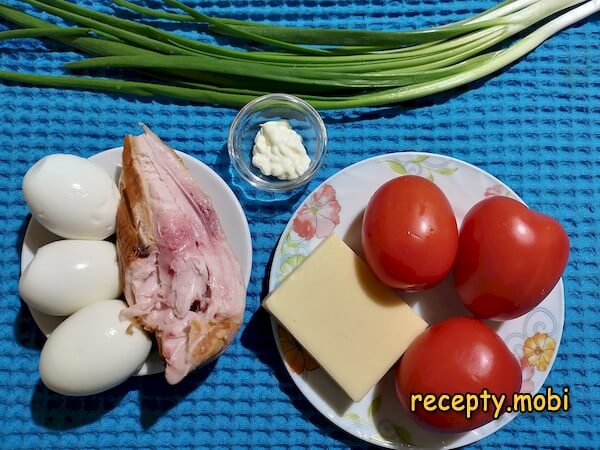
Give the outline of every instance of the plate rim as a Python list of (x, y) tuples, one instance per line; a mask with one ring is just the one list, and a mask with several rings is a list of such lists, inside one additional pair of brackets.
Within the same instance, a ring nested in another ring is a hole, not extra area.
[[(188, 164), (198, 166), (212, 173), (223, 191), (231, 198), (238, 214), (242, 219), (242, 224), (245, 231), (243, 236), (246, 244), (247, 267), (241, 267), (247, 291), (252, 273), (253, 257), (252, 237), (247, 217), (243, 209), (239, 200), (231, 188), (217, 172), (205, 163), (187, 153), (173, 149), (177, 155), (181, 158), (188, 169)], [(21, 276), (33, 258), (31, 258), (26, 264), (24, 252), (26, 239), (30, 231), (33, 219), (30, 212), (28, 212), (29, 218), (22, 238), (20, 254), (20, 270), (19, 277)], [(39, 324), (39, 317), (43, 314), (28, 304), (20, 298), (22, 302), (28, 309), (38, 329), (47, 339), (50, 334), (45, 332)], [(164, 370), (155, 371), (148, 368), (146, 362), (154, 358), (152, 351), (138, 371), (131, 376), (145, 376), (163, 372)], [(92, 161), (101, 155), (106, 155), (123, 151), (123, 146), (118, 146), (95, 153), (88, 157), (84, 158)], [(118, 164), (116, 167), (120, 168), (122, 164)]]
[[(490, 178), (507, 189), (514, 198), (528, 207), (524, 200), (509, 186), (492, 174), (471, 163), (451, 156), (421, 151), (397, 151), (377, 155), (358, 161), (341, 169), (325, 179), (306, 194), (295, 210), (291, 214), (279, 238), (269, 266), (269, 294), (276, 288), (277, 282), (273, 268), (275, 259), (280, 252), (283, 241), (283, 237), (293, 221), (297, 212), (311, 195), (320, 189), (334, 178), (341, 176), (348, 171), (377, 160), (399, 156), (417, 157), (422, 156), (433, 157), (466, 166), (484, 176)], [(323, 412), (312, 400), (306, 392), (306, 385), (299, 385), (290, 367), (285, 362), (277, 332), (278, 321), (271, 315), (270, 319), (272, 332), (281, 361), (292, 381), (308, 402), (324, 417), (341, 429), (360, 440), (379, 447), (396, 449), (405, 448), (419, 449), (424, 447), (412, 446), (399, 446), (393, 443), (374, 440), (359, 434), (352, 428), (341, 424), (340, 417)], [(533, 394), (538, 392), (546, 381), (555, 362), (559, 351), (565, 324), (565, 293), (562, 275), (553, 289), (557, 289), (561, 299), (559, 307), (560, 316), (562, 321), (562, 326), (557, 328), (556, 346), (553, 361), (545, 375), (543, 382)], [(504, 413), (495, 423), (499, 426), (492, 432), (483, 436), (473, 433), (472, 438), (458, 445), (451, 444), (442, 448), (450, 450), (472, 444), (492, 435), (514, 420), (519, 414), (518, 412)], [(465, 435), (479, 430), (495, 422), (491, 422), (473, 430), (455, 435)], [(309, 394), (317, 395), (313, 391)]]

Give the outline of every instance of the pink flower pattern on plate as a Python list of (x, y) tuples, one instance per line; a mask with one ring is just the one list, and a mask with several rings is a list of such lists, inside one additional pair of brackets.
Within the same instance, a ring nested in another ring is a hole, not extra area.
[(316, 236), (319, 239), (329, 236), (340, 222), (339, 214), (342, 208), (336, 198), (336, 191), (331, 185), (326, 184), (321, 188), (314, 192), (306, 202), (300, 209), (293, 222), (293, 230), (302, 238), (309, 240)]
[(534, 389), (534, 383), (532, 380), (535, 371), (534, 367), (529, 364), (528, 358), (524, 356), (521, 358), (520, 362), (522, 373), (522, 380), (521, 393), (532, 393)]
[(510, 196), (510, 194), (508, 190), (504, 186), (500, 184), (496, 184), (496, 185), (489, 187), (485, 190), (484, 195), (487, 199), (487, 197), (500, 196)]

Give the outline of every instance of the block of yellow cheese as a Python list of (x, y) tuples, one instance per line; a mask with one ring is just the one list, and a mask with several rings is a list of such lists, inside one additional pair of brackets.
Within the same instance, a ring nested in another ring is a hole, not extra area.
[(372, 273), (366, 264), (335, 234), (328, 238), (268, 296), (263, 305), (300, 343), (355, 402), (360, 401), (372, 387), (377, 383), (402, 355), (414, 338), (426, 328), (427, 324), (395, 293), (382, 284)]

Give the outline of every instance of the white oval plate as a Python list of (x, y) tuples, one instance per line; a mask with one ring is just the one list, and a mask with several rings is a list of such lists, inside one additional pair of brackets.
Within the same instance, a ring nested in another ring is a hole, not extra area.
[[(252, 248), (250, 232), (246, 217), (240, 204), (234, 193), (220, 176), (205, 164), (190, 156), (181, 152), (177, 152), (183, 161), (188, 170), (204, 194), (210, 198), (217, 213), (228, 241), (240, 264), (247, 286), (250, 278), (252, 262)], [(33, 258), (39, 247), (61, 238), (49, 232), (36, 221), (31, 218), (25, 233), (21, 254), (21, 274)], [(122, 146), (93, 155), (89, 159), (106, 170), (117, 183), (120, 174)], [(31, 314), (41, 331), (47, 336), (66, 318), (46, 315), (30, 307)], [(148, 375), (164, 371), (163, 364), (156, 351), (151, 353), (136, 375)]]
[[(308, 197), (289, 222), (278, 244), (271, 267), (269, 287), (271, 291), (329, 234), (334, 233), (341, 237), (361, 256), (362, 252), (360, 239), (363, 211), (375, 190), (388, 180), (403, 174), (413, 174), (426, 177), (433, 181), (444, 191), (452, 205), (459, 227), (468, 210), (477, 202), (490, 195), (506, 195), (522, 201), (511, 189), (486, 172), (462, 161), (439, 155), (411, 152), (382, 155), (360, 162), (342, 170), (327, 180)], [(370, 443), (389, 448), (434, 448), (451, 449), (475, 442), (495, 432), (515, 417), (515, 413), (501, 415), (499, 419), (470, 432), (452, 435), (435, 433), (420, 427), (405, 414), (396, 398), (392, 370), (358, 403), (352, 403), (342, 390), (318, 366), (276, 321), (272, 319), (272, 327), (279, 352), (290, 375), (302, 393), (317, 409), (334, 423), (351, 434)], [(491, 323), (522, 363), (523, 379), (523, 391), (534, 393), (541, 388), (554, 361), (562, 333), (564, 318), (564, 302), (562, 279), (538, 307), (523, 317), (500, 323)], [(470, 315), (460, 302), (449, 279), (425, 292), (401, 295), (430, 324), (456, 315)], [(529, 348), (540, 345), (547, 349), (555, 346), (550, 361), (534, 358), (531, 365), (523, 358), (525, 342)], [(295, 231), (294, 222), (301, 226), (296, 227), (302, 235)]]

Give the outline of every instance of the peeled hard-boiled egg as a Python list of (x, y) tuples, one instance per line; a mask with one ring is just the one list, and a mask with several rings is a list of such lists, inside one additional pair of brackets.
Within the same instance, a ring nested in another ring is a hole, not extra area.
[(105, 300), (90, 305), (78, 311), (63, 322), (54, 330), (46, 342), (41, 353), (39, 368), (42, 382), (50, 389), (63, 395), (76, 396), (93, 395), (109, 389), (123, 382), (133, 374), (148, 357), (151, 347), (151, 340), (145, 332), (128, 320), (119, 320), (119, 314), (127, 305), (119, 300)]
[(27, 172), (23, 180), (23, 193), (34, 218), (48, 230), (64, 238), (101, 240), (113, 234), (115, 227), (116, 213), (120, 195), (114, 180), (100, 167), (86, 159), (73, 155), (55, 154), (44, 157), (33, 165)]
[(46, 314), (60, 316), (69, 315), (94, 302), (119, 297), (121, 293), (116, 248), (114, 244), (106, 241), (72, 240), (63, 240), (50, 243), (39, 248), (34, 258), (22, 274), (19, 285), (20, 295), (27, 304)]

